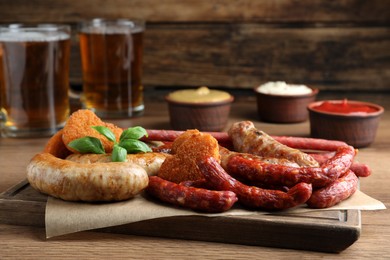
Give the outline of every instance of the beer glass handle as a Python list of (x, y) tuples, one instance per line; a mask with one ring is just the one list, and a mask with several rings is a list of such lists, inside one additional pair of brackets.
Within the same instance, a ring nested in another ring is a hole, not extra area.
[(0, 108), (0, 137), (2, 137), (3, 129), (4, 126), (6, 121), (6, 114), (4, 109), (2, 108)]
[[(81, 92), (79, 92), (70, 88), (69, 91), (69, 98), (72, 99), (76, 99), (80, 100), (81, 96)], [(1, 115), (0, 117), (1, 119)]]
[(6, 114), (4, 109), (2, 107), (0, 110), (0, 121), (1, 123), (5, 122), (6, 118)]

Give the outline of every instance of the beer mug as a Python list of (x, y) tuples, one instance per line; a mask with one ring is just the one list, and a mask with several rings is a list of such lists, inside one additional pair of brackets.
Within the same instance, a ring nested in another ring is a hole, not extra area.
[(106, 118), (116, 118), (131, 117), (141, 115), (144, 110), (142, 75), (143, 37), (145, 27), (143, 22), (122, 19), (118, 20), (92, 19), (92, 21), (88, 21), (81, 24), (79, 36), (83, 79), (83, 88), (81, 100), (84, 108), (93, 110), (99, 117)]
[(65, 25), (58, 25), (50, 24), (30, 26), (25, 26), (21, 24), (14, 24), (0, 28), (0, 125), (1, 135), (5, 137), (17, 137), (50, 136), (63, 127), (69, 115), (69, 71), (70, 49), (70, 27)]

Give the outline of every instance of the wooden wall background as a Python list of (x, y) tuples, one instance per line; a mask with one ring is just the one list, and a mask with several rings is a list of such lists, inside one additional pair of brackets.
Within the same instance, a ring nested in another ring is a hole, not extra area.
[(77, 33), (77, 24), (82, 20), (96, 17), (109, 18), (132, 18), (143, 19), (148, 23), (145, 35), (144, 66), (144, 83), (146, 87), (185, 87), (205, 85), (215, 87), (250, 89), (266, 81), (283, 80), (292, 83), (302, 83), (318, 87), (323, 90), (372, 91), (390, 91), (390, 0), (340, 0), (336, 1), (320, 0), (173, 0), (86, 0), (79, 1), (69, 0), (0, 0), (0, 23), (20, 22), (25, 23), (67, 23), (72, 25), (74, 30), (72, 58), (71, 80), (73, 84), (81, 84), (81, 76)]

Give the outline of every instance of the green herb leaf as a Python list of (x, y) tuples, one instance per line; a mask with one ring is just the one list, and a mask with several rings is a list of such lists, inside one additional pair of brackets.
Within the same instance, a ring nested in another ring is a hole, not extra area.
[(88, 136), (82, 138), (76, 139), (72, 141), (67, 145), (81, 153), (87, 153), (104, 154), (105, 152), (103, 146), (101, 142), (98, 138)]
[(114, 134), (109, 128), (102, 126), (91, 126), (91, 128), (95, 129), (97, 131), (101, 134), (103, 135), (109, 140), (113, 142), (116, 142), (116, 138)]
[(127, 129), (123, 131), (120, 137), (120, 141), (128, 139), (139, 139), (144, 136), (148, 136), (146, 131), (143, 127), (137, 126), (136, 127), (132, 127)]
[(141, 141), (133, 139), (126, 139), (120, 141), (119, 146), (124, 147), (122, 148), (126, 149), (127, 153), (133, 153), (146, 152), (150, 152), (152, 151), (150, 147), (148, 145)]
[(116, 144), (117, 145), (114, 145), (112, 154), (111, 159), (114, 162), (122, 162), (126, 161), (127, 156), (127, 152), (125, 148), (123, 148)]
[[(110, 141), (114, 143), (113, 149), (112, 153), (111, 158), (113, 162), (121, 162), (126, 161), (127, 153), (152, 152), (151, 148), (146, 144), (138, 139), (144, 136), (147, 136), (147, 133), (145, 129), (139, 126), (134, 127), (126, 129), (121, 135), (119, 145), (116, 141), (116, 138), (114, 133), (108, 128), (103, 126), (90, 126), (95, 130), (104, 136)], [(77, 139), (69, 143), (70, 147), (82, 153), (91, 153), (100, 154), (105, 153), (102, 143), (98, 138), (88, 136), (81, 138)]]

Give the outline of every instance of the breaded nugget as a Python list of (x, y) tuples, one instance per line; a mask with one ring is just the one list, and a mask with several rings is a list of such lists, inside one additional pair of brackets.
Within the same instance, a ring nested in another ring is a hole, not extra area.
[(188, 130), (173, 141), (172, 150), (173, 155), (165, 160), (161, 166), (157, 176), (176, 183), (189, 180), (198, 180), (203, 178), (203, 176), (196, 165), (196, 161), (206, 156), (214, 157), (220, 163), (220, 157), (218, 143), (216, 139), (209, 134), (199, 132), (198, 130)]
[(176, 138), (172, 144), (171, 149), (172, 153), (176, 153), (178, 147), (182, 145), (183, 143), (184, 142), (193, 136), (196, 136), (202, 134), (196, 129), (191, 129), (193, 130), (188, 130), (184, 132)]
[(68, 149), (76, 153), (78, 152), (68, 146), (68, 144), (73, 140), (87, 136), (95, 137), (101, 140), (104, 148), (107, 153), (111, 152), (113, 148), (113, 143), (90, 126), (104, 126), (110, 129), (115, 135), (117, 140), (118, 140), (123, 131), (122, 129), (110, 123), (106, 123), (101, 120), (93, 111), (82, 109), (75, 112), (70, 116), (65, 125), (63, 129), (63, 133), (62, 138), (64, 143)]
[(72, 153), (65, 145), (62, 138), (63, 130), (59, 130), (58, 132), (51, 137), (45, 146), (43, 152), (49, 153), (55, 156), (56, 157), (63, 159), (65, 158)]

